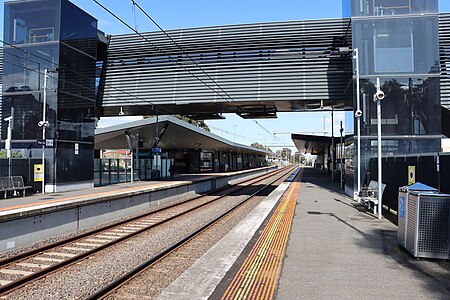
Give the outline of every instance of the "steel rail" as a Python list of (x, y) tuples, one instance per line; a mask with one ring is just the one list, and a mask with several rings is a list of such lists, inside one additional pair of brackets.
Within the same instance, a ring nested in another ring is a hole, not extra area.
[(94, 248), (58, 263), (37, 271), (29, 275), (20, 278), (6, 285), (0, 287), (0, 295), (10, 292), (32, 281), (55, 272), (63, 267), (68, 266), (85, 258), (119, 243), (123, 242), (147, 231), (155, 227), (165, 223), (223, 198), (234, 192), (247, 188), (251, 185), (287, 170), (287, 167), (279, 170), (254, 178), (239, 183), (247, 183), (248, 185), (233, 189), (234, 186), (227, 186), (223, 188), (212, 191), (204, 195), (199, 196), (189, 200), (173, 204), (163, 208), (134, 217), (128, 220), (121, 221), (96, 230), (91, 231), (75, 237), (70, 238), (45, 246), (33, 250), (4, 260), (0, 263), (0, 268), (4, 268), (10, 265), (16, 264), (23, 260), (30, 259), (35, 256), (49, 250), (98, 234), (126, 224), (130, 224), (144, 218), (148, 217), (157, 213), (167, 211), (177, 206), (183, 205), (200, 199), (209, 196), (213, 193), (228, 189), (233, 190), (204, 203), (156, 222), (148, 226), (123, 236)]
[[(76, 236), (65, 239), (31, 250), (6, 259), (0, 260), (0, 268), (5, 266), (14, 262), (53, 248), (61, 246), (89, 236), (95, 234), (99, 233), (103, 231), (111, 229), (115, 227), (123, 225), (151, 215), (177, 206), (181, 204), (185, 204), (199, 199), (203, 197), (208, 196), (212, 194), (232, 187), (232, 185), (228, 185), (214, 190), (213, 190), (205, 194), (197, 196), (191, 199), (181, 202), (174, 203), (164, 207), (159, 208), (155, 210), (123, 220), (116, 222), (110, 224), (84, 233)], [(238, 184), (244, 184), (250, 181), (254, 180), (259, 177), (244, 180)], [(281, 171), (281, 169), (277, 171)]]
[[(219, 216), (210, 221), (206, 224), (181, 239), (160, 252), (146, 261), (120, 277), (87, 298), (87, 300), (99, 299), (103, 299), (119, 288), (140, 273), (161, 259), (203, 232), (210, 227), (229, 214), (234, 211), (255, 196), (288, 174), (293, 172), (294, 168), (290, 168), (280, 176), (279, 176), (250, 195), (246, 197), (243, 201), (235, 205)], [(276, 174), (270, 174), (273, 176), (278, 175)]]

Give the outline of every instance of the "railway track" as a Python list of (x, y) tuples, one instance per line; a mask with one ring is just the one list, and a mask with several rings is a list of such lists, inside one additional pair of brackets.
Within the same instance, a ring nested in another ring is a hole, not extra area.
[(208, 194), (200, 196), (190, 200), (168, 206), (109, 226), (33, 250), (11, 258), (0, 261), (0, 295), (3, 295), (19, 288), (35, 280), (48, 275), (120, 243), (124, 242), (155, 227), (219, 200), (230, 194), (256, 184), (273, 176), (287, 172), (285, 168), (259, 177), (244, 181), (238, 186), (233, 186), (214, 191), (214, 195)]
[[(160, 260), (169, 256), (176, 256), (178, 251), (181, 252), (180, 256), (184, 257), (188, 253), (196, 249), (195, 243), (191, 246), (186, 246), (191, 242), (216, 225), (226, 217), (238, 210), (241, 206), (276, 182), (292, 173), (293, 168), (289, 168), (289, 169), (274, 175), (272, 174), (274, 178), (269, 182), (255, 191), (240, 202), (229, 209), (203, 226), (199, 228), (163, 250), (149, 259), (109, 284), (92, 295), (87, 299), (91, 300), (96, 299), (113, 299), (115, 298), (138, 299), (144, 296), (149, 296), (144, 293), (140, 293), (140, 288), (132, 288), (140, 285), (138, 284), (133, 284), (133, 280), (160, 261)], [(147, 281), (141, 279), (139, 281)], [(187, 249), (182, 249), (184, 247)]]

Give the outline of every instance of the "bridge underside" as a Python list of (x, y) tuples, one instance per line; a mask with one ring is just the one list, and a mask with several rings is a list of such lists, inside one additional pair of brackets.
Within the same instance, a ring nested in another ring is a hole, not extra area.
[(173, 41), (161, 32), (112, 36), (109, 45), (106, 69), (100, 86), (101, 96), (99, 105), (104, 116), (116, 116), (122, 112), (126, 115), (165, 114), (181, 114), (201, 118), (219, 117), (223, 113), (235, 113), (248, 118), (276, 117), (276, 112), (308, 111), (318, 109), (352, 109), (352, 57), (337, 50), (343, 47), (351, 47), (351, 28), (349, 19), (330, 19), (329, 20), (297, 21), (213, 27), (167, 31)]

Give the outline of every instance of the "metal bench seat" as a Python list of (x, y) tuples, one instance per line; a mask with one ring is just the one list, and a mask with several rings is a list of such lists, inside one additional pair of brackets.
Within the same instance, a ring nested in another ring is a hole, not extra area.
[[(359, 195), (360, 202), (367, 206), (368, 210), (372, 210), (372, 205), (373, 207), (373, 213), (376, 214), (377, 208), (379, 203), (378, 198), (378, 182), (376, 181), (371, 180), (368, 187), (362, 189)], [(381, 198), (383, 194), (386, 186), (386, 184), (382, 184), (381, 187)]]
[(9, 192), (13, 192), (15, 193), (21, 191), (22, 191), (22, 195), (25, 196), (26, 194), (26, 190), (31, 188), (31, 186), (26, 186), (24, 185), (24, 181), (22, 176), (9, 176), (7, 177), (0, 177), (0, 192), (4, 192), (4, 198), (7, 198)]

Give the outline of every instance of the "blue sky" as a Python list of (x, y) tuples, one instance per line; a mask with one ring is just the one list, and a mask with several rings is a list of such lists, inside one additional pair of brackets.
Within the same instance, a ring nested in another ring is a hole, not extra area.
[[(340, 18), (342, 15), (341, 0), (317, 0), (313, 1), (301, 0), (282, 0), (276, 1), (270, 0), (229, 0), (225, 1), (203, 0), (134, 0), (140, 5), (165, 29), (171, 29), (220, 25), (276, 21), (297, 20), (327, 18)], [(212, 132), (234, 141), (245, 144), (249, 144), (255, 141), (270, 145), (293, 145), (289, 135), (283, 133), (292, 132), (306, 132), (331, 131), (330, 112), (316, 112), (314, 113), (280, 113), (278, 119), (272, 120), (257, 120), (270, 132), (283, 134), (278, 134), (276, 139), (250, 120), (244, 120), (234, 115), (227, 115), (226, 121), (210, 121), (206, 122), (212, 127)], [(120, 16), (129, 24), (137, 27), (139, 31), (152, 31), (157, 30), (146, 17), (137, 10), (134, 14), (131, 0), (98, 0), (104, 5)], [(98, 19), (100, 29), (109, 34), (129, 33), (129, 30), (91, 0), (70, 0), (74, 3)], [(440, 12), (450, 12), (450, 0), (439, 0)], [(116, 120), (101, 120), (101, 126), (108, 126), (121, 121)], [(335, 124), (339, 124), (340, 117), (335, 115)], [(0, 5), (0, 15), (3, 15), (3, 5)], [(1, 36), (3, 32), (3, 22), (1, 22)]]

